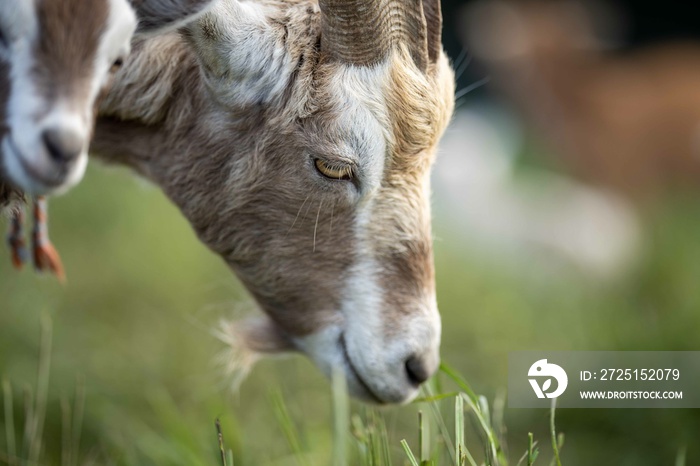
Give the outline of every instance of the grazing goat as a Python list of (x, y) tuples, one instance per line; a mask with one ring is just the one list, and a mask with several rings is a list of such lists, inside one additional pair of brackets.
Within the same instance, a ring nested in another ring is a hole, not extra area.
[[(183, 21), (201, 12), (210, 0), (110, 0), (12, 0), (0, 2), (0, 163), (0, 210), (14, 213), (10, 242), (16, 267), (22, 264), (22, 214), (17, 211), (24, 194), (43, 195), (63, 192), (80, 181), (87, 165), (87, 151), (94, 121), (94, 106), (99, 93), (108, 83), (129, 52), (131, 39), (139, 21), (138, 32), (146, 34), (180, 26)], [(45, 205), (41, 201), (34, 210), (37, 221), (34, 237), (35, 264), (39, 269), (51, 268), (60, 276), (62, 272), (58, 257), (48, 241), (45, 223)]]
[(268, 316), (229, 327), (234, 337), (249, 349), (260, 353), (297, 350), (307, 354), (324, 373), (343, 372), (352, 395), (378, 403), (407, 403), (438, 367), (441, 328), (436, 299), (430, 217), (430, 170), (440, 138), (453, 112), (454, 76), (441, 44), (440, 0), (292, 0), (220, 1), (206, 14), (179, 33), (137, 42), (100, 109), (91, 151), (104, 160), (130, 166), (156, 183), (184, 213), (202, 241), (231, 267)]

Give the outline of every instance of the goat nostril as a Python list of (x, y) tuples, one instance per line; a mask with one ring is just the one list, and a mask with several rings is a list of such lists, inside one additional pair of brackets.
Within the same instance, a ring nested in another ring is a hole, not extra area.
[(406, 370), (409, 380), (415, 385), (420, 385), (428, 380), (431, 376), (433, 372), (428, 366), (426, 361), (416, 356), (412, 356), (405, 362)]
[(42, 135), (43, 141), (50, 156), (55, 162), (66, 163), (76, 160), (83, 150), (83, 140), (81, 136), (74, 131), (54, 128), (45, 130)]

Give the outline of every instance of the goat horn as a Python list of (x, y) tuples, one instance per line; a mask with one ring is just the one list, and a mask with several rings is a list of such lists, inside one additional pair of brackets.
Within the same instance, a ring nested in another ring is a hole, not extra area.
[(379, 62), (387, 56), (390, 50), (402, 43), (407, 46), (416, 64), (422, 70), (426, 70), (428, 59), (427, 26), (421, 0), (319, 0), (322, 17), (322, 32), (321, 43), (322, 51), (332, 59), (355, 65), (371, 65)]
[(440, 0), (423, 0), (423, 11), (427, 26), (427, 43), (429, 60), (432, 64), (436, 62), (442, 49), (442, 21), (441, 4)]

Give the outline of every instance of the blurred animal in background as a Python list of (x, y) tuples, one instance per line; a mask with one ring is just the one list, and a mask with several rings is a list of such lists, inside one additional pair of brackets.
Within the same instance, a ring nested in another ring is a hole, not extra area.
[(453, 112), (454, 76), (441, 45), (440, 1), (301, 0), (245, 2), (220, 0), (205, 16), (186, 27), (184, 32), (139, 42), (116, 77), (112, 90), (102, 103), (91, 151), (105, 160), (130, 166), (156, 183), (184, 213), (202, 241), (230, 265), (267, 316), (224, 326), (224, 337), (232, 346), (231, 364), (251, 362), (255, 354), (298, 350), (308, 355), (325, 374), (343, 373), (352, 395), (377, 403), (405, 403), (417, 395), (420, 386), (438, 369), (441, 328), (436, 299), (431, 231), (430, 170), (440, 138)]
[(545, 271), (552, 265), (557, 272), (567, 265), (596, 279), (609, 280), (625, 274), (633, 266), (642, 246), (640, 225), (636, 214), (629, 202), (612, 192), (594, 188), (555, 171), (534, 167), (518, 169), (518, 156), (523, 153), (526, 142), (523, 129), (517, 118), (496, 104), (478, 104), (473, 102), (468, 109), (458, 110), (441, 143), (440, 155), (434, 171), (434, 184), (436, 213), (455, 231), (459, 231), (459, 241), (513, 264), (524, 264), (523, 273), (532, 274), (534, 261)]
[(620, 17), (602, 3), (570, 0), (547, 1), (541, 0), (508, 1), (500, 0), (485, 0), (469, 7), (464, 25), (465, 42), (492, 78), (495, 89), (513, 103), (554, 152), (563, 156), (561, 165), (588, 183), (621, 193), (641, 206), (671, 188), (695, 187), (700, 179), (700, 47), (697, 43), (669, 43), (627, 52), (611, 51), (616, 30), (622, 30)]
[[(544, 250), (549, 256), (571, 262), (590, 274), (606, 280), (627, 271), (643, 251), (642, 216), (646, 207), (671, 190), (696, 189), (700, 174), (700, 56), (700, 44), (689, 42), (650, 46), (632, 51), (619, 50), (626, 28), (623, 15), (604, 2), (565, 0), (482, 0), (465, 7), (461, 31), (466, 49), (475, 57), (474, 64), (490, 79), (491, 103), (487, 106), (474, 105), (459, 113), (447, 135), (436, 174), (439, 178), (436, 193), (442, 206), (451, 206), (451, 219), (462, 227), (460, 231), (482, 244), (493, 244), (495, 251), (507, 251), (510, 259)], [(544, 153), (557, 155), (546, 163), (558, 167), (558, 172), (537, 166), (517, 171), (517, 156), (525, 151), (523, 133), (532, 133)]]
[(0, 2), (0, 157), (2, 172), (0, 179), (0, 209), (11, 216), (11, 230), (8, 238), (14, 265), (20, 268), (26, 259), (22, 209), (25, 195), (38, 196), (34, 210), (33, 257), (36, 270), (50, 270), (62, 280), (64, 273), (60, 258), (48, 239), (45, 195), (63, 193), (82, 179), (87, 163), (87, 151), (94, 123), (94, 108), (98, 95), (109, 83), (113, 74), (129, 53), (131, 38), (138, 26), (138, 34), (148, 34), (178, 27), (186, 20), (201, 12), (211, 0), (136, 0), (132, 3), (126, 0), (13, 0)]

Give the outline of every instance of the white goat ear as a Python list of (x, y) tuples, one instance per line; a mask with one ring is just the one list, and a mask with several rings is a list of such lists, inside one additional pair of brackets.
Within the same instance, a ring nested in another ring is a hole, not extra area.
[[(261, 81), (261, 76), (274, 65), (274, 57), (279, 54), (279, 35), (283, 28), (275, 27), (264, 6), (254, 2), (243, 2), (236, 0), (224, 0), (216, 2), (208, 12), (196, 21), (188, 24), (182, 32), (195, 48), (198, 56), (208, 74), (213, 77), (244, 81), (248, 76), (257, 76), (256, 81)], [(279, 81), (279, 73), (275, 73), (275, 79)]]
[(136, 33), (140, 35), (145, 35), (165, 32), (169, 30), (174, 30), (195, 19), (200, 15), (204, 13), (214, 0), (131, 0), (139, 21)]

